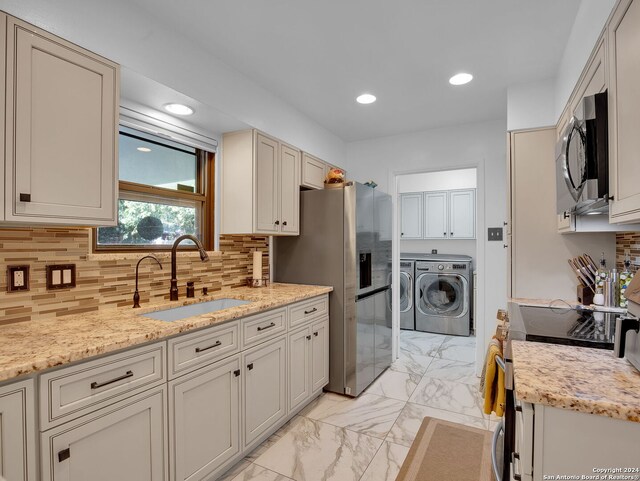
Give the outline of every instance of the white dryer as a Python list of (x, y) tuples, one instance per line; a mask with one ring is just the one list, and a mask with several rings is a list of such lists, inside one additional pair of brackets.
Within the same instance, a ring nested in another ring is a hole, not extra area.
[(434, 255), (427, 258), (416, 260), (415, 267), (415, 329), (419, 331), (465, 336), (470, 336), (472, 274), (471, 269), (472, 258), (465, 256), (456, 256)]

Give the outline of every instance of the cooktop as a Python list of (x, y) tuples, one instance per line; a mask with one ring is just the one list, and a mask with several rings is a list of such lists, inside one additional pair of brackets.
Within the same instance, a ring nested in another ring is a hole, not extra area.
[(522, 306), (515, 304), (509, 304), (509, 338), (513, 339), (587, 347), (613, 350), (614, 344), (616, 321), (622, 314), (601, 312), (582, 309)]

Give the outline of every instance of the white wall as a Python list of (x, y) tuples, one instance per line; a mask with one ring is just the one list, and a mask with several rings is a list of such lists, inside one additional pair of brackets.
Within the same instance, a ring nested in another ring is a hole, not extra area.
[(555, 110), (555, 79), (547, 79), (545, 80), (524, 84), (509, 86), (507, 90), (507, 128), (509, 131), (552, 126), (557, 123), (557, 118)]
[(617, 0), (582, 0), (560, 63), (555, 86), (555, 116), (556, 120), (560, 117), (600, 34)]
[[(329, 162), (340, 165), (344, 164), (345, 144), (341, 139), (250, 79), (211, 55), (204, 47), (176, 34), (172, 25), (163, 23), (157, 18), (127, 0), (57, 0), (53, 2), (46, 0), (2, 0), (2, 10), (113, 60), (139, 73), (243, 122), (284, 140)], [(211, 28), (215, 28), (215, 22), (221, 19), (213, 19)]]
[(478, 232), (478, 302), (479, 322), (483, 320), (482, 333), (485, 343), (478, 343), (477, 359), (481, 365), (487, 343), (494, 331), (496, 310), (506, 306), (506, 250), (501, 242), (487, 242), (485, 232), (485, 227), (502, 227), (506, 217), (506, 120), (493, 121), (456, 126), (347, 144), (347, 167), (349, 178), (359, 181), (374, 180), (384, 192), (392, 192), (394, 175), (415, 171), (444, 170), (460, 167), (478, 167), (478, 196), (477, 200)]
[(448, 190), (476, 188), (477, 184), (476, 176), (476, 169), (458, 169), (437, 172), (419, 173), (399, 176), (398, 181), (398, 193), (418, 192)]

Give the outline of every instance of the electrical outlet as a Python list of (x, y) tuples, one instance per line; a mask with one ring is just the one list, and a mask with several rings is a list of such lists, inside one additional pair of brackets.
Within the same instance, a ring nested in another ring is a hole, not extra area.
[(7, 282), (7, 291), (10, 292), (29, 291), (29, 266), (25, 265), (20, 266), (7, 266), (7, 273), (8, 277)]
[(496, 228), (488, 228), (488, 241), (502, 241), (503, 239), (503, 229), (502, 227), (498, 227)]

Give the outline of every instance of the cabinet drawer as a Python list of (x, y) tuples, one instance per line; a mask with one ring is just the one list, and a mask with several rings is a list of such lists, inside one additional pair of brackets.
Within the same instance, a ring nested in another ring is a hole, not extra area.
[(266, 313), (246, 318), (242, 323), (243, 342), (242, 343), (243, 348), (259, 343), (265, 340), (270, 339), (286, 331), (286, 308), (281, 308)]
[(168, 340), (169, 358), (169, 377), (172, 379), (192, 369), (239, 352), (240, 348), (239, 333), (239, 320), (225, 324)]
[(316, 319), (327, 314), (328, 310), (328, 296), (324, 295), (325, 296), (314, 298), (309, 300), (294, 304), (288, 307), (289, 311), (290, 327), (301, 325), (311, 320)]
[(165, 343), (162, 342), (66, 368), (40, 376), (40, 398), (41, 430), (45, 430), (74, 418), (88, 413), (160, 383), (166, 381), (165, 364)]

